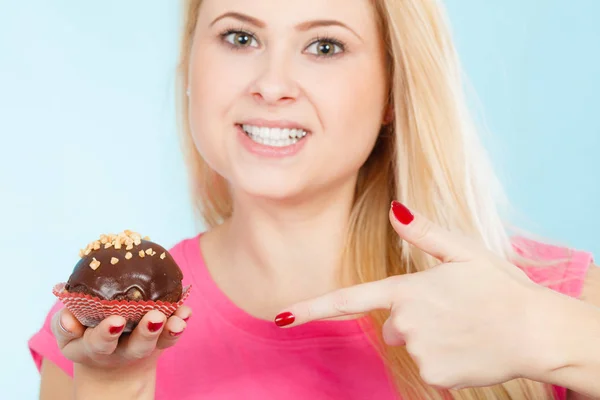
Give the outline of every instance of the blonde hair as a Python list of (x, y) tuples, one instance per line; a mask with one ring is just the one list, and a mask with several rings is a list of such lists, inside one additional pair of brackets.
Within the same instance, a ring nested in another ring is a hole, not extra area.
[[(417, 249), (401, 245), (387, 218), (387, 213), (373, 213), (372, 210), (386, 210), (394, 198), (413, 208), (444, 227), (470, 235), (498, 254), (508, 257), (512, 256), (511, 244), (498, 208), (502, 193), (471, 121), (463, 92), (460, 68), (442, 6), (435, 0), (374, 0), (374, 4), (387, 51), (390, 97), (394, 110), (394, 123), (383, 127), (373, 151), (360, 171), (343, 254), (343, 263), (351, 268), (351, 283), (369, 282), (391, 276), (426, 270), (435, 264), (435, 260)], [(189, 125), (189, 103), (185, 93), (188, 83), (190, 54), (198, 11), (202, 0), (184, 0), (184, 24), (179, 65), (178, 99), (184, 152), (189, 169), (193, 200), (196, 210), (208, 228), (216, 226), (232, 214), (232, 202), (227, 182), (207, 165), (194, 146)], [(435, 389), (423, 383), (417, 367), (404, 347), (382, 347), (381, 328), (388, 315), (384, 312), (374, 312), (371, 316), (378, 334), (373, 345), (381, 352), (400, 395), (407, 399), (536, 399), (551, 398), (550, 385), (519, 379), (490, 387), (448, 391)]]

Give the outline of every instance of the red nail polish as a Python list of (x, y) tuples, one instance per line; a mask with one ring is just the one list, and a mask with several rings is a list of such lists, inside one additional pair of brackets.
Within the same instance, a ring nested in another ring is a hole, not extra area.
[(404, 225), (408, 225), (414, 220), (414, 216), (406, 206), (397, 201), (393, 201), (391, 206), (393, 214), (398, 221)]
[(179, 336), (184, 332), (182, 331), (178, 332), (174, 332), (170, 331), (169, 334), (170, 332), (170, 336), (175, 337)]
[(149, 322), (148, 325), (148, 330), (151, 332), (155, 332), (161, 329), (164, 323), (165, 322), (161, 322), (155, 323), (153, 322)]
[(285, 312), (276, 316), (275, 321), (274, 321), (277, 326), (282, 327), (292, 324), (295, 320), (295, 316), (290, 312)]
[(124, 329), (124, 325), (120, 325), (122, 326), (111, 326), (109, 329), (109, 333), (112, 335), (116, 335), (120, 333)]

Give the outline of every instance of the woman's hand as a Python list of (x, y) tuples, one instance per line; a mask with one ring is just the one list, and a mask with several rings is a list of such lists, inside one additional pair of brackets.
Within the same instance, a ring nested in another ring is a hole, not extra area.
[(190, 307), (182, 306), (169, 318), (159, 311), (155, 310), (148, 312), (132, 332), (126, 335), (122, 334), (126, 321), (122, 316), (111, 316), (103, 320), (95, 328), (86, 328), (66, 309), (56, 312), (51, 323), (53, 333), (64, 356), (74, 362), (72, 393), (73, 398), (90, 400), (101, 399), (154, 400), (157, 358), (162, 350), (174, 345), (186, 327), (186, 321), (191, 315)]
[(421, 216), (413, 213), (395, 201), (390, 212), (391, 223), (401, 238), (441, 261), (440, 265), (424, 272), (392, 277), (379, 281), (342, 289), (295, 305), (278, 315), (275, 321), (279, 326), (293, 326), (315, 320), (363, 313), (378, 309), (390, 310), (390, 315), (383, 328), (383, 338), (388, 345), (404, 345), (419, 367), (421, 375), (425, 382), (436, 387), (456, 389), (466, 387), (486, 386), (525, 376), (541, 368), (543, 353), (535, 351), (536, 335), (544, 335), (543, 328), (533, 327), (533, 316), (550, 291), (534, 284), (521, 269), (492, 253), (479, 244), (444, 230)]
[(103, 370), (117, 370), (129, 366), (152, 369), (161, 350), (171, 347), (176, 343), (186, 327), (186, 320), (191, 316), (191, 309), (186, 306), (182, 306), (169, 318), (159, 311), (155, 310), (148, 312), (132, 332), (126, 335), (122, 335), (126, 320), (119, 316), (111, 316), (103, 320), (100, 324), (93, 328), (85, 328), (68, 310), (63, 309), (55, 314), (52, 321), (52, 331), (64, 356), (75, 363), (94, 369)]

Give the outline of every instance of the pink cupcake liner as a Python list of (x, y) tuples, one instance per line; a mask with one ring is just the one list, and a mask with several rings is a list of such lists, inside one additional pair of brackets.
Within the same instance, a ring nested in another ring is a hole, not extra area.
[(83, 325), (89, 327), (95, 327), (104, 319), (111, 315), (118, 315), (124, 317), (127, 321), (124, 332), (131, 332), (146, 313), (152, 310), (157, 310), (169, 317), (182, 305), (187, 298), (191, 289), (191, 285), (184, 287), (181, 299), (177, 302), (149, 301), (111, 300), (103, 300), (99, 298), (85, 294), (79, 293), (69, 293), (64, 288), (66, 283), (62, 282), (54, 286), (53, 293), (77, 319)]

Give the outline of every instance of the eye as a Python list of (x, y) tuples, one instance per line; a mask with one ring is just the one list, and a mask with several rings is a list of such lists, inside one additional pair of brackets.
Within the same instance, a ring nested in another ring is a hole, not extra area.
[(312, 43), (307, 49), (308, 52), (317, 56), (322, 57), (329, 57), (335, 55), (344, 51), (344, 45), (337, 41), (330, 39), (319, 39)]
[(227, 31), (223, 36), (224, 40), (231, 44), (232, 46), (240, 48), (249, 47), (257, 47), (258, 43), (255, 37), (251, 34), (247, 32), (241, 31)]

